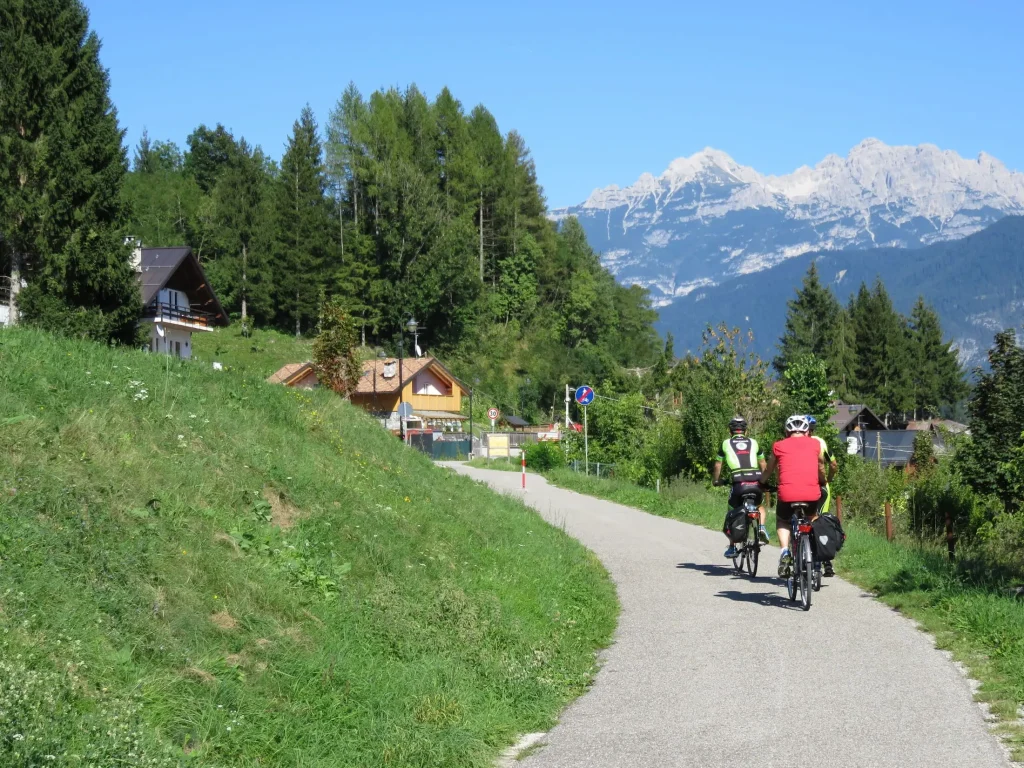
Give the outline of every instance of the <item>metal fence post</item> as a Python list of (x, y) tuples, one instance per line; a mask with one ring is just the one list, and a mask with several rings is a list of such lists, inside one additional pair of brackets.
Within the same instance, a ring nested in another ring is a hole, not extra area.
[(600, 462), (597, 462), (596, 467), (596, 473), (598, 478), (600, 478), (601, 466)]

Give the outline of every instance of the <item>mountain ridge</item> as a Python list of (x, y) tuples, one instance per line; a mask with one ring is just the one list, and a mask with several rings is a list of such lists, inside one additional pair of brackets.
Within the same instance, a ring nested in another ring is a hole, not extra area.
[(831, 153), (813, 167), (804, 166), (781, 176), (764, 175), (733, 160), (727, 153), (709, 147), (688, 157), (677, 158), (657, 177), (647, 172), (627, 188), (611, 185), (596, 190), (580, 205), (552, 210), (550, 216), (557, 220), (573, 214), (580, 220), (592, 245), (621, 282), (639, 284), (650, 289), (655, 306), (664, 306), (693, 291), (739, 275), (758, 272), (786, 260), (811, 252), (892, 247), (910, 249), (969, 236), (1007, 215), (1024, 215), (1024, 173), (1008, 169), (1001, 161), (983, 151), (973, 160), (931, 144), (891, 146), (869, 137), (852, 148), (845, 158)]
[(938, 311), (946, 338), (953, 340), (960, 352), (961, 361), (968, 366), (982, 365), (995, 333), (1006, 328), (1024, 326), (1024, 216), (1007, 216), (985, 229), (960, 240), (940, 242), (917, 249), (881, 248), (859, 251), (844, 250), (804, 254), (757, 273), (739, 275), (714, 286), (703, 287), (659, 310), (658, 331), (673, 333), (678, 354), (698, 349), (702, 328), (720, 323), (755, 331), (754, 350), (770, 359), (784, 327), (788, 301), (793, 298), (811, 261), (817, 262), (820, 279), (844, 305), (860, 284), (882, 278), (897, 310), (907, 314), (920, 295)]

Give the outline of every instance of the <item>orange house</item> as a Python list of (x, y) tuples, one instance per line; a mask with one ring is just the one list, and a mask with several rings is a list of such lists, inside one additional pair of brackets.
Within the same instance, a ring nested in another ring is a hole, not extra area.
[(401, 363), (393, 358), (366, 361), (363, 365), (362, 374), (355, 390), (350, 397), (351, 402), (381, 419), (387, 429), (400, 430), (398, 411), (400, 403), (408, 403), (412, 408), (412, 415), (406, 419), (406, 428), (419, 428), (446, 431), (461, 431), (462, 422), (469, 417), (461, 415), (462, 385), (442, 364), (432, 357), (404, 359)]

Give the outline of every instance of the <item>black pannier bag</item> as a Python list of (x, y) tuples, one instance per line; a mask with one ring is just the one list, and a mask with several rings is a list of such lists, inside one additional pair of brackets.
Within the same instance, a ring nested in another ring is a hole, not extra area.
[(739, 543), (745, 541), (748, 535), (749, 520), (745, 508), (730, 509), (726, 515), (723, 531), (732, 543)]
[(832, 560), (841, 549), (845, 540), (845, 534), (837, 517), (830, 514), (819, 516), (812, 525), (812, 538), (818, 559), (824, 561)]

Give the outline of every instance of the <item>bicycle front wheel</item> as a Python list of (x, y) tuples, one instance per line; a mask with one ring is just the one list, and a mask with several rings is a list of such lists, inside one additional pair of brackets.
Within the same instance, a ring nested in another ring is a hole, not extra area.
[(813, 556), (811, 550), (811, 543), (808, 537), (804, 536), (801, 540), (799, 562), (800, 560), (800, 579), (801, 605), (804, 611), (808, 611), (811, 606), (813, 587)]

